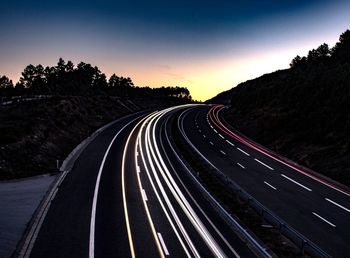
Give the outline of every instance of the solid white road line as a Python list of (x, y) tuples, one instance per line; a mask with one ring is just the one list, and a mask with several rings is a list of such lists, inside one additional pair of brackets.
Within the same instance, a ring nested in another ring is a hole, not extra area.
[(325, 200), (326, 200), (337, 206), (342, 209), (350, 213), (350, 209), (347, 208), (339, 204), (334, 201), (330, 200), (332, 199), (325, 198)]
[(276, 190), (278, 189), (267, 182), (265, 181), (263, 182), (271, 188), (275, 190)]
[(281, 176), (296, 184), (305, 189), (309, 191), (313, 191), (311, 189), (294, 180), (283, 174), (281, 174)]
[(227, 155), (226, 154), (224, 151), (220, 150), (220, 151), (223, 155)]
[(223, 139), (225, 139), (223, 135), (219, 134), (218, 135)]
[(169, 255), (169, 252), (166, 246), (162, 236), (161, 233), (157, 233), (158, 236), (160, 241), (163, 248), (163, 250), (165, 254), (165, 255)]
[(210, 144), (213, 145), (214, 145), (214, 143), (210, 141)]
[(275, 169), (271, 167), (259, 160), (255, 158), (254, 160), (266, 167), (270, 169), (270, 170), (274, 170)]
[(246, 168), (242, 165), (243, 164), (238, 163), (236, 163), (237, 165), (244, 169)]
[(144, 189), (142, 189), (142, 196), (145, 201), (149, 201), (148, 200), (146, 193)]
[(232, 146), (235, 146), (233, 143), (228, 140), (225, 141)]
[(110, 143), (105, 153), (102, 161), (100, 166), (96, 181), (93, 199), (91, 215), (90, 226), (89, 249), (89, 258), (94, 258), (95, 238), (95, 229), (96, 211), (98, 195), (101, 176), (107, 156), (114, 142), (121, 132), (129, 125), (136, 120), (142, 116), (138, 116), (132, 120), (127, 123), (127, 124), (123, 126), (113, 138)]
[(238, 150), (248, 156), (250, 156), (250, 154), (237, 147), (237, 151)]
[(336, 225), (335, 225), (321, 216), (318, 214), (314, 212), (312, 212), (312, 214), (319, 218), (323, 221), (332, 226), (332, 227), (336, 227)]

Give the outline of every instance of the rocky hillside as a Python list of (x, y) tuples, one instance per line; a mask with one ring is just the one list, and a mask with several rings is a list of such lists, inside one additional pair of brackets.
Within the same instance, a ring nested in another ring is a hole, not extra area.
[(221, 102), (226, 99), (231, 99), (231, 107), (225, 112), (224, 116), (229, 123), (247, 136), (294, 161), (336, 180), (350, 186), (350, 31), (348, 30), (341, 35), (338, 43), (331, 49), (325, 44), (310, 51), (307, 57), (297, 57), (292, 60), (290, 69), (275, 72), (243, 83), (211, 100), (210, 102)]

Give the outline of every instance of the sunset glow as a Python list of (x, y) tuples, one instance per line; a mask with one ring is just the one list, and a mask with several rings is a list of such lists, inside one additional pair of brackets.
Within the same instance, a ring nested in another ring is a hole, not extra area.
[[(201, 3), (189, 5), (187, 10), (182, 10), (181, 3), (165, 6), (157, 2), (149, 8), (140, 3), (135, 10), (125, 3), (117, 8), (118, 4), (107, 1), (104, 6), (88, 1), (68, 7), (59, 2), (45, 3), (14, 1), (4, 6), (4, 14), (0, 19), (0, 25), (3, 35), (0, 45), (0, 74), (8, 76), (15, 82), (19, 80), (22, 71), (27, 64), (54, 65), (60, 56), (77, 64), (80, 60), (97, 66), (108, 76), (114, 73), (131, 77), (136, 85), (157, 87), (162, 86), (187, 86), (195, 100), (205, 100), (246, 80), (280, 69), (288, 68), (292, 58), (297, 55), (306, 55), (307, 51), (325, 42), (332, 46), (338, 39), (338, 35), (349, 27), (350, 19), (348, 13), (350, 3), (341, 1), (312, 1), (308, 4), (297, 4), (290, 1), (273, 8), (268, 5), (275, 1), (267, 1), (260, 11), (261, 5), (257, 0), (253, 5), (221, 3), (214, 7)], [(131, 12), (122, 12), (129, 7)], [(54, 9), (55, 4), (60, 7)], [(151, 7), (157, 6), (154, 11)]]

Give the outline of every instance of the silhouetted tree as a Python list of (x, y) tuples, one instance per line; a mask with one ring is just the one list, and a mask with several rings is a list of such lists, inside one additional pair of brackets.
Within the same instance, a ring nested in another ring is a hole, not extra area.
[(12, 82), (13, 81), (8, 78), (9, 77), (4, 76), (0, 76), (0, 89), (12, 89), (14, 87)]
[(0, 96), (10, 96), (14, 94), (14, 89), (12, 81), (8, 77), (4, 76), (0, 76)]
[(332, 50), (333, 53), (332, 56), (335, 60), (336, 59), (341, 62), (345, 62), (350, 63), (350, 30), (346, 30), (345, 32), (340, 35), (339, 40), (336, 44)]
[(40, 94), (63, 95), (102, 95), (106, 94), (123, 97), (148, 96), (160, 96), (190, 99), (189, 91), (185, 88), (181, 87), (163, 87), (159, 89), (152, 89), (149, 87), (136, 87), (130, 77), (121, 77), (114, 74), (109, 78), (108, 82), (105, 74), (100, 71), (98, 67), (87, 63), (81, 62), (75, 67), (71, 61), (66, 62), (63, 58), (59, 58), (56, 66), (50, 67), (51, 66), (44, 67), (40, 64), (35, 66), (31, 64), (25, 68), (19, 81), (14, 89), (15, 94)]

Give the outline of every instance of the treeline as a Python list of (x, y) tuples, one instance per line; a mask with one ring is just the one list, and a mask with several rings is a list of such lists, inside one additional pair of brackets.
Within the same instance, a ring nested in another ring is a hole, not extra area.
[[(232, 107), (226, 113), (226, 119), (242, 132), (262, 144), (286, 156), (299, 163), (325, 174), (350, 186), (350, 31), (348, 30), (340, 35), (339, 40), (333, 48), (329, 48), (326, 44), (310, 51), (306, 57), (295, 57), (291, 63), (291, 68), (274, 72), (240, 84), (228, 92)], [(219, 96), (221, 100), (228, 97)]]
[(191, 100), (191, 96), (189, 90), (184, 87), (162, 87), (158, 88), (142, 87), (135, 86), (130, 77), (120, 77), (114, 74), (107, 80), (106, 75), (100, 71), (98, 67), (87, 63), (81, 62), (75, 67), (71, 61), (66, 62), (61, 57), (56, 66), (48, 66), (44, 68), (41, 64), (35, 66), (31, 64), (26, 67), (22, 73), (19, 81), (14, 85), (11, 79), (5, 76), (0, 76), (0, 96), (4, 97), (30, 95), (71, 95), (78, 96), (105, 95), (125, 97), (141, 97), (150, 96), (173, 97)]
[(307, 56), (300, 57), (298, 54), (291, 62), (290, 65), (291, 68), (303, 68), (317, 64), (322, 64), (326, 65), (344, 63), (350, 63), (350, 31), (348, 30), (340, 35), (339, 40), (333, 48), (331, 48), (325, 43), (321, 45), (317, 48), (309, 51)]

